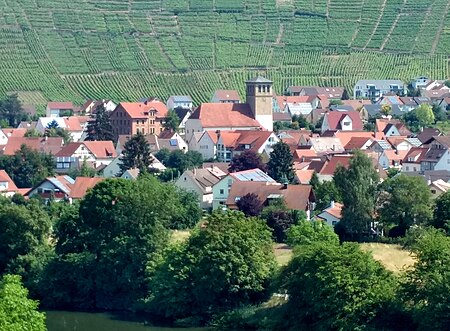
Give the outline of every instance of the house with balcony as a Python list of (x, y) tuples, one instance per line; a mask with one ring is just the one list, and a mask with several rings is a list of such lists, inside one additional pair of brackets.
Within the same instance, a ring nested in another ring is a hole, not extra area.
[(374, 100), (378, 99), (384, 95), (389, 94), (394, 94), (402, 96), (406, 94), (407, 87), (405, 83), (400, 80), (359, 80), (356, 84), (353, 90), (354, 92), (354, 99), (362, 98)]

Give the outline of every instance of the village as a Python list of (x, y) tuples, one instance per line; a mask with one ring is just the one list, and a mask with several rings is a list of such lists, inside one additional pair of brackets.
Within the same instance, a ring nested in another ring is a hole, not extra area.
[[(203, 163), (172, 176), (171, 180), (179, 187), (197, 194), (200, 206), (205, 212), (220, 209), (237, 209), (239, 199), (248, 194), (256, 194), (263, 205), (268, 205), (274, 199), (282, 198), (289, 209), (306, 211), (308, 218), (314, 215), (334, 227), (340, 220), (342, 204), (329, 200), (323, 210), (316, 210), (315, 195), (309, 181), (315, 175), (320, 182), (331, 181), (338, 166), (348, 167), (353, 154), (358, 150), (369, 156), (381, 179), (397, 173), (424, 178), (434, 198), (450, 189), (450, 138), (430, 123), (419, 123), (414, 132), (404, 120), (405, 115), (419, 108), (435, 112), (437, 108), (445, 117), (450, 104), (450, 88), (442, 81), (436, 81), (423, 77), (416, 78), (409, 86), (417, 96), (409, 96), (407, 84), (397, 80), (360, 80), (355, 85), (353, 99), (348, 99), (348, 92), (342, 87), (323, 87), (289, 86), (283, 95), (276, 95), (271, 81), (261, 76), (246, 82), (246, 95), (242, 97), (236, 90), (217, 90), (208, 102), (195, 107), (190, 96), (172, 96), (165, 102), (155, 98), (145, 98), (136, 102), (121, 102), (117, 104), (110, 100), (89, 100), (81, 107), (76, 107), (70, 102), (48, 102), (45, 116), (33, 121), (23, 121), (15, 128), (1, 128), (0, 133), (0, 154), (6, 156), (13, 155), (24, 145), (34, 150), (53, 155), (56, 176), (49, 177), (32, 187), (18, 187), (5, 170), (0, 170), (0, 187), (2, 195), (10, 197), (17, 193), (27, 198), (37, 195), (44, 199), (65, 200), (70, 201), (82, 199), (88, 190), (106, 178), (119, 177), (135, 180), (139, 175), (139, 168), (121, 169), (124, 146), (131, 137), (140, 134), (144, 136), (152, 152), (151, 172), (156, 175), (166, 172), (167, 165), (156, 157), (160, 151), (196, 152), (202, 157)], [(287, 144), (292, 155), (294, 176), (292, 180), (277, 181), (260, 168), (231, 171), (230, 162), (243, 153), (255, 153), (264, 163), (269, 160), (274, 145), (280, 142)], [(99, 106), (108, 116), (116, 141), (88, 140), (89, 123), (95, 120)], [(88, 177), (78, 176), (74, 179), (69, 175), (83, 167), (90, 167), (92, 175)], [(70, 135), (69, 139), (45, 134), (52, 128), (62, 129)], [(177, 115), (176, 127), (165, 125), (173, 114)]]

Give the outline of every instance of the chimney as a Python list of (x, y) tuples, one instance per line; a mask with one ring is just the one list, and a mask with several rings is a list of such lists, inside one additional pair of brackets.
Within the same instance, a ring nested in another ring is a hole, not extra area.
[(431, 177), (429, 176), (427, 180), (427, 184), (428, 186), (432, 184)]
[(330, 208), (334, 208), (335, 206), (335, 202), (333, 199), (330, 203)]

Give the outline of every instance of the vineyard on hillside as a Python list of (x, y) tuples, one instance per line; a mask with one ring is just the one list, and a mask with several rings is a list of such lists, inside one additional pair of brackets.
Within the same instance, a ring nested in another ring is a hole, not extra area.
[(174, 93), (191, 95), (197, 103), (208, 100), (216, 88), (237, 88), (242, 91), (246, 79), (257, 74), (263, 74), (274, 81), (276, 91), (280, 93), (289, 85), (295, 84), (344, 86), (351, 90), (357, 79), (396, 78), (409, 80), (421, 74), (441, 79), (449, 77), (450, 33), (450, 1), (444, 0), (98, 0), (0, 0), (0, 95), (17, 92), (25, 103), (43, 104), (48, 100), (71, 100), (80, 104), (87, 98), (111, 98), (115, 100), (135, 100), (144, 96), (155, 96), (165, 98)]

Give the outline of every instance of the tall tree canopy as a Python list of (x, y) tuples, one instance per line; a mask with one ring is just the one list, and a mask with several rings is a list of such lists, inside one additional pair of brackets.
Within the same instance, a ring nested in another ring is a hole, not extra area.
[(197, 229), (185, 243), (171, 250), (162, 264), (158, 266), (151, 280), (152, 296), (150, 300), (150, 307), (153, 312), (174, 319), (184, 318), (192, 316), (198, 317), (203, 322), (208, 320), (214, 314), (232, 309), (239, 306), (259, 302), (267, 297), (267, 292), (270, 280), (275, 269), (275, 263), (270, 232), (263, 222), (254, 218), (246, 218), (241, 212), (218, 212), (209, 217), (203, 228)]
[(444, 229), (448, 232), (450, 232), (450, 191), (444, 193), (435, 200), (435, 207), (433, 220), (432, 225), (437, 228)]
[(293, 259), (282, 272), (282, 288), (286, 289), (290, 299), (285, 303), (286, 311), (280, 321), (283, 326), (276, 329), (293, 330), (365, 330), (369, 326), (374, 323), (376, 318), (382, 315), (381, 310), (385, 304), (392, 300), (395, 292), (395, 278), (379, 262), (374, 260), (370, 253), (362, 252), (357, 243), (345, 243), (341, 246), (330, 242), (320, 242), (301, 246), (301, 249), (297, 249)]
[(12, 204), (9, 200), (2, 198), (0, 202), (0, 275), (8, 268), (8, 266), (12, 263), (20, 256), (24, 256), (33, 252), (42, 246), (46, 246), (50, 235), (51, 223), (47, 213), (43, 209), (37, 201), (32, 201), (26, 205), (18, 205)]
[(450, 323), (450, 238), (441, 230), (437, 230), (431, 228), (419, 237), (416, 243), (412, 245), (412, 250), (416, 259), (416, 263), (409, 268), (408, 272), (404, 275), (402, 283), (402, 289), (400, 296), (406, 306), (412, 313), (415, 320), (419, 326), (418, 330), (447, 330)]
[(124, 145), (123, 154), (121, 158), (120, 157), (121, 162), (120, 167), (122, 175), (126, 170), (134, 168), (138, 168), (141, 174), (147, 173), (150, 165), (153, 161), (153, 158), (151, 154), (150, 145), (145, 136), (141, 133), (139, 133), (130, 138)]
[(45, 314), (38, 311), (38, 302), (28, 298), (28, 290), (22, 285), (20, 276), (14, 275), (4, 275), (0, 282), (0, 330), (17, 331), (23, 331), (27, 330), (38, 331), (46, 331), (47, 329), (45, 323)]
[(0, 156), (0, 169), (4, 169), (19, 188), (30, 188), (37, 184), (47, 177), (52, 176), (54, 172), (55, 165), (53, 156), (43, 153), (34, 150), (23, 144), (20, 149), (11, 156), (8, 155)]
[(168, 111), (165, 121), (163, 125), (165, 129), (175, 131), (173, 132), (178, 132), (180, 123), (180, 119), (176, 112), (176, 111), (171, 109), (171, 110)]
[(268, 163), (268, 167), (269, 175), (278, 182), (282, 182), (286, 180), (290, 182), (294, 179), (293, 156), (288, 145), (284, 142), (280, 141), (273, 146), (273, 150), (270, 155), (270, 159)]
[(375, 207), (375, 195), (377, 186), (379, 182), (379, 176), (375, 169), (371, 159), (362, 152), (357, 151), (350, 161), (349, 169), (339, 166), (334, 175), (334, 181), (341, 194), (343, 205), (342, 216), (341, 223), (346, 233), (352, 237), (359, 238), (370, 233), (370, 227), (374, 217)]
[(427, 224), (432, 219), (433, 213), (433, 206), (431, 193), (424, 179), (420, 177), (416, 177), (403, 175), (399, 175), (395, 177), (387, 180), (381, 185), (382, 190), (378, 196), (378, 210), (381, 221), (385, 226), (389, 227), (396, 226), (391, 236), (404, 235), (407, 229), (414, 224)]
[(98, 106), (97, 107), (95, 113), (91, 119), (87, 128), (87, 136), (86, 140), (97, 141), (115, 141), (115, 136), (113, 132), (113, 129), (109, 115), (103, 104)]
[(52, 307), (118, 309), (129, 309), (148, 293), (147, 281), (148, 271), (159, 257), (168, 240), (168, 232), (167, 227), (175, 216), (182, 212), (182, 203), (174, 186), (162, 184), (153, 177), (146, 176), (136, 181), (121, 179), (109, 179), (98, 184), (89, 192), (81, 203), (79, 214), (68, 214), (58, 222), (56, 229), (56, 250), (58, 257), (48, 268), (46, 303)]
[(22, 107), (22, 105), (18, 98), (17, 94), (13, 94), (0, 101), (0, 121), (6, 121), (10, 127), (16, 128), (20, 122), (27, 119), (27, 116)]
[(421, 126), (425, 126), (425, 127), (429, 126), (433, 124), (435, 120), (435, 117), (431, 106), (427, 104), (422, 104), (417, 108), (415, 109), (415, 113), (418, 120)]
[(234, 156), (230, 163), (229, 168), (229, 172), (236, 172), (248, 170), (258, 168), (262, 170), (262, 171), (266, 171), (266, 166), (263, 162), (261, 156), (254, 152), (250, 150), (246, 150), (240, 154)]

